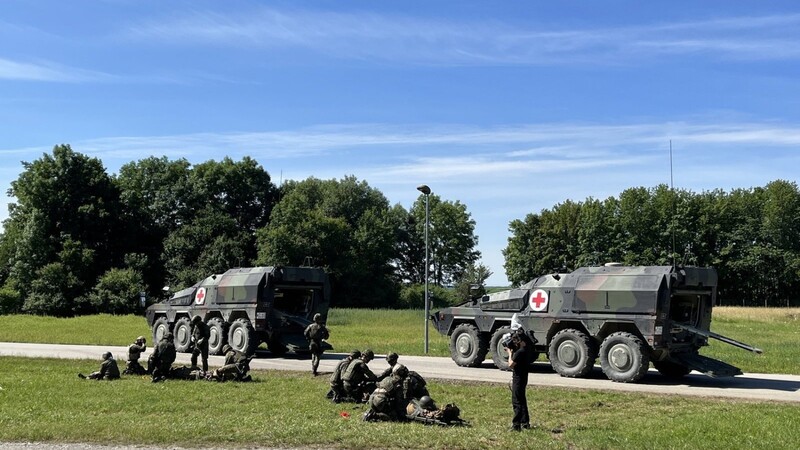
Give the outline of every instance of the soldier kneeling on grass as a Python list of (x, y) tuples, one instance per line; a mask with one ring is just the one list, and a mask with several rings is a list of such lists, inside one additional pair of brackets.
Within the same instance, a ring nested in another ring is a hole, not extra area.
[(370, 395), (367, 403), (370, 409), (366, 411), (363, 417), (364, 421), (401, 421), (406, 419), (406, 401), (403, 394), (403, 383), (408, 375), (408, 369), (401, 364), (396, 364), (393, 369), (392, 374), (379, 382), (377, 387)]
[(78, 373), (78, 377), (83, 379), (104, 380), (120, 379), (120, 372), (116, 361), (110, 352), (105, 352), (102, 356), (103, 361), (101, 364), (99, 371), (93, 372), (87, 376), (83, 375), (82, 373)]
[(343, 376), (347, 368), (352, 361), (361, 358), (361, 351), (356, 349), (351, 352), (348, 356), (338, 363), (330, 378), (330, 389), (326, 397), (330, 399), (335, 403), (339, 403), (345, 400), (347, 394), (344, 390), (343, 381)]
[(368, 349), (362, 355), (361, 359), (356, 359), (350, 362), (342, 377), (344, 390), (348, 397), (359, 403), (365, 403), (376, 386), (376, 375), (369, 369), (368, 364), (374, 357), (373, 351)]
[(142, 352), (146, 351), (146, 340), (143, 336), (139, 336), (133, 344), (128, 347), (128, 360), (123, 374), (130, 375), (145, 375), (147, 371), (139, 362), (140, 357)]

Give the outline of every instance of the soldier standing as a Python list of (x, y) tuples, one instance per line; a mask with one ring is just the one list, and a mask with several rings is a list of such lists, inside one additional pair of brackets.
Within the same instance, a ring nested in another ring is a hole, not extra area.
[(322, 320), (322, 316), (320, 313), (316, 313), (313, 317), (313, 323), (309, 324), (304, 331), (304, 337), (308, 340), (312, 358), (312, 372), (313, 376), (317, 376), (318, 372), (317, 371), (323, 351), (322, 346), (322, 341), (329, 338), (329, 332)]
[(373, 389), (377, 378), (373, 372), (369, 369), (368, 364), (374, 357), (374, 352), (368, 349), (362, 355), (361, 359), (353, 360), (348, 366), (342, 377), (344, 390), (348, 396), (352, 398), (357, 402), (364, 402)]
[(176, 360), (176, 349), (173, 341), (174, 335), (168, 331), (154, 348), (152, 359), (154, 366), (152, 373), (153, 382), (163, 381), (169, 375), (172, 363)]
[(209, 347), (208, 340), (210, 336), (209, 328), (199, 315), (192, 318), (192, 339), (194, 342), (194, 346), (191, 359), (191, 367), (197, 369), (197, 358), (200, 354), (202, 358), (202, 367), (203, 373), (208, 372), (208, 355)]
[(146, 351), (146, 339), (142, 336), (138, 336), (134, 343), (129, 346), (128, 351), (128, 359), (124, 373), (124, 374), (135, 375), (144, 375), (147, 371), (140, 365), (139, 360), (142, 352)]
[(389, 367), (377, 377), (377, 381), (381, 382), (380, 381), (391, 376), (393, 369), (397, 363), (399, 356), (396, 352), (390, 352), (386, 357), (386, 361), (389, 365)]
[(512, 371), (512, 381), (511, 385), (512, 397), (512, 405), (514, 413), (512, 420), (512, 431), (519, 431), (530, 428), (530, 420), (526, 395), (526, 391), (530, 361), (529, 351), (526, 341), (521, 332), (517, 331), (512, 336), (512, 345), (506, 348), (509, 360), (509, 367)]
[(116, 361), (110, 352), (105, 352), (102, 356), (103, 361), (101, 364), (99, 371), (93, 372), (87, 377), (80, 373), (78, 375), (79, 378), (86, 379), (86, 378), (96, 380), (112, 380), (120, 378), (120, 372)]

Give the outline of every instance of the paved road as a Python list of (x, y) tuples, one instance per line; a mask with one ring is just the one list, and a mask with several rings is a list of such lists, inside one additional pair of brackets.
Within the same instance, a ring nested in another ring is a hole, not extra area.
[[(748, 373), (738, 377), (715, 379), (694, 372), (679, 381), (668, 380), (652, 370), (637, 384), (614, 383), (606, 379), (597, 366), (589, 378), (577, 379), (559, 377), (546, 362), (537, 362), (532, 369), (529, 386), (550, 386), (601, 390), (747, 399), (800, 403), (800, 376), (789, 375)], [(498, 370), (486, 362), (481, 368), (466, 368), (457, 366), (450, 358), (439, 357), (401, 356), (400, 362), (427, 378), (509, 383), (511, 373)], [(100, 360), (100, 355), (105, 351), (111, 351), (122, 365), (127, 353), (127, 347), (11, 343), (0, 343), (0, 356), (51, 357), (73, 359), (91, 359)], [(282, 358), (271, 357), (267, 351), (251, 362), (251, 369), (310, 371), (310, 360), (303, 358), (297, 358), (292, 355)], [(331, 372), (344, 354), (324, 354), (320, 366), (320, 372)], [(374, 371), (381, 371), (386, 367), (384, 359), (379, 357), (370, 364)], [(222, 356), (213, 356), (209, 358), (210, 366), (220, 366), (223, 360)], [(189, 364), (190, 354), (179, 354), (177, 364)], [(145, 361), (149, 353), (149, 349), (144, 356)]]

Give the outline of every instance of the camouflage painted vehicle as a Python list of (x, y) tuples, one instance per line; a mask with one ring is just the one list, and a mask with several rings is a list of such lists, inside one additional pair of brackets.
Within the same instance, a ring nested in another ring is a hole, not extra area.
[(508, 369), (507, 355), (503, 347), (503, 336), (511, 332), (512, 316), (533, 341), (536, 354), (545, 353), (555, 371), (566, 377), (582, 377), (588, 375), (599, 356), (602, 371), (610, 380), (621, 382), (636, 382), (647, 372), (650, 362), (664, 375), (679, 378), (694, 370), (716, 377), (739, 375), (741, 371), (734, 366), (700, 355), (698, 350), (707, 344), (710, 337), (757, 353), (761, 350), (710, 332), (711, 315), (717, 292), (717, 272), (712, 268), (660, 266), (642, 266), (630, 267), (612, 264), (601, 267), (586, 267), (567, 274), (553, 274), (540, 277), (519, 288), (496, 293), (433, 313), (432, 319), (439, 332), (450, 337), (451, 358), (460, 366), (480, 366), (489, 351), (497, 368)]
[(308, 343), (303, 334), (305, 327), (310, 324), (315, 313), (320, 313), (326, 319), (330, 301), (330, 287), (327, 275), (322, 269), (309, 267), (255, 267), (231, 269), (220, 275), (212, 275), (190, 287), (177, 292), (169, 300), (151, 305), (146, 311), (147, 322), (152, 329), (154, 342), (158, 342), (169, 330), (173, 332), (176, 350), (186, 352), (191, 350), (191, 319), (198, 315), (206, 322), (210, 329), (209, 354), (221, 354), (223, 346), (227, 343), (236, 350), (249, 355), (264, 341), (273, 354), (282, 354), (290, 350), (297, 352), (308, 352)]

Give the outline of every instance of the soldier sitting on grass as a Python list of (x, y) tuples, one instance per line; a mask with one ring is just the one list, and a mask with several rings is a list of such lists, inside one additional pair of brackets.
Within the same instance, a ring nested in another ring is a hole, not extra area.
[(374, 357), (373, 351), (368, 349), (362, 355), (361, 359), (351, 361), (342, 377), (344, 390), (348, 397), (359, 403), (365, 403), (376, 386), (377, 376), (369, 369), (368, 364)]
[(99, 371), (93, 372), (87, 377), (81, 373), (78, 373), (78, 377), (82, 379), (105, 380), (112, 380), (120, 378), (120, 372), (116, 361), (110, 352), (105, 352), (102, 356), (103, 361), (101, 364)]
[(139, 336), (134, 343), (129, 346), (128, 351), (128, 360), (123, 374), (132, 375), (144, 375), (148, 372), (139, 362), (140, 357), (142, 352), (146, 351), (146, 340), (143, 336)]

